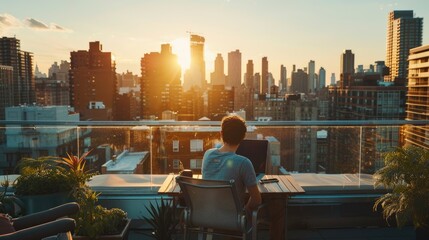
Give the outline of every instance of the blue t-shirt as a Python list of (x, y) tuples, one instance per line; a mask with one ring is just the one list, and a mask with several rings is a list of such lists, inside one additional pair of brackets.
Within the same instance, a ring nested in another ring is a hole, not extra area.
[(203, 179), (218, 180), (229, 180), (234, 179), (238, 191), (241, 196), (245, 196), (246, 188), (257, 184), (255, 172), (252, 164), (250, 160), (244, 156), (238, 155), (232, 152), (220, 152), (217, 148), (213, 148), (206, 151), (203, 158), (202, 167), (202, 175)]

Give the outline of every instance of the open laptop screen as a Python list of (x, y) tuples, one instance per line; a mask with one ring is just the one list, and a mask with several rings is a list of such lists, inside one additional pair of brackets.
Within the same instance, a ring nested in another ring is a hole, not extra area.
[(248, 158), (252, 163), (256, 174), (261, 174), (265, 173), (267, 154), (268, 144), (268, 140), (262, 140), (244, 139), (240, 144), (236, 152), (236, 154), (244, 156)]

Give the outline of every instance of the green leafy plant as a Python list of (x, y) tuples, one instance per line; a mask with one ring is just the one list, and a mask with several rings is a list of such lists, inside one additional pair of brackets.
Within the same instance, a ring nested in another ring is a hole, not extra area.
[(74, 217), (76, 224), (75, 235), (87, 236), (91, 239), (95, 239), (101, 235), (119, 234), (127, 222), (127, 214), (122, 210), (117, 208), (107, 209), (98, 204), (98, 198), (99, 194), (91, 189), (86, 183), (96, 173), (91, 173), (85, 169), (85, 157), (90, 153), (88, 152), (79, 157), (68, 154), (68, 156), (55, 161), (59, 164), (63, 166), (68, 175), (73, 187), (72, 192), (73, 199), (80, 205), (80, 210)]
[(20, 162), (18, 166), (20, 170), (20, 176), (14, 181), (15, 194), (19, 196), (45, 194), (70, 191), (72, 187), (68, 173), (56, 164), (58, 158), (54, 157), (41, 157), (36, 159), (28, 158), (23, 158)]
[(151, 217), (143, 217), (151, 226), (154, 230), (150, 235), (154, 238), (160, 240), (167, 240), (171, 239), (175, 231), (176, 225), (177, 227), (179, 221), (176, 216), (176, 207), (173, 201), (161, 198), (160, 204), (156, 201), (154, 205), (151, 201), (150, 207), (145, 206), (146, 209)]
[(376, 179), (376, 186), (383, 185), (393, 191), (382, 196), (374, 204), (374, 210), (381, 206), (383, 210), (383, 215), (386, 220), (394, 216), (398, 226), (401, 227), (412, 221), (415, 227), (429, 227), (429, 151), (419, 147), (409, 146), (408, 147), (398, 148), (394, 151), (387, 153), (384, 158), (385, 166), (376, 172), (374, 176)]
[(15, 196), (9, 196), (7, 195), (7, 191), (10, 185), (9, 181), (6, 176), (5, 181), (1, 182), (1, 184), (3, 190), (0, 194), (0, 213), (8, 214), (12, 217), (17, 217), (22, 215), (24, 208), (24, 204), (20, 199)]

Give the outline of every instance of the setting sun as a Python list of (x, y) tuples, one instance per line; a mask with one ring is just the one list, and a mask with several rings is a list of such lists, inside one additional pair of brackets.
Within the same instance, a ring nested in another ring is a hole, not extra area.
[(190, 46), (189, 39), (185, 38), (179, 38), (177, 39), (176, 39), (171, 42), (172, 48), (173, 53), (177, 55), (178, 59), (178, 62), (181, 67), (182, 71), (184, 71), (190, 67)]

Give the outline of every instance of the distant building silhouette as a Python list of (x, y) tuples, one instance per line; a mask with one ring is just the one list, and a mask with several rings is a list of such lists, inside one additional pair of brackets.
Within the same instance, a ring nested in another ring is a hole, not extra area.
[(315, 68), (315, 62), (314, 60), (310, 60), (308, 64), (308, 69), (307, 73), (308, 77), (308, 90), (306, 92), (310, 93), (315, 91), (316, 87), (316, 83)]
[(227, 80), (226, 87), (232, 87), (236, 88), (240, 86), (241, 84), (241, 53), (238, 49), (236, 50), (228, 53), (228, 75)]
[(354, 55), (351, 50), (343, 50), (345, 51), (341, 54), (340, 63), (340, 83), (341, 87), (344, 87), (349, 85), (351, 81), (351, 78), (354, 73)]
[(211, 120), (216, 121), (220, 121), (225, 116), (226, 116), (228, 112), (234, 112), (234, 92), (233, 88), (227, 88), (222, 85), (213, 85), (208, 91), (208, 116)]
[[(11, 66), (0, 65), (0, 120), (4, 120), (5, 118), (5, 108), (8, 107), (13, 106), (13, 67)], [(2, 140), (0, 137), (0, 142), (2, 142)]]
[(325, 87), (326, 85), (326, 72), (324, 68), (322, 67), (319, 69), (317, 89), (321, 89)]
[(298, 70), (293, 72), (292, 74), (291, 83), (291, 87), (290, 92), (293, 93), (306, 93), (308, 89), (308, 74), (304, 71), (302, 69), (298, 69)]
[(191, 57), (190, 68), (185, 72), (183, 88), (187, 92), (191, 87), (195, 87), (205, 89), (207, 83), (205, 77), (205, 67), (204, 52), (204, 48), (205, 38), (199, 35), (191, 34), (190, 37), (190, 47)]
[(403, 10), (399, 11), (393, 11), (389, 13), (387, 27), (387, 40), (386, 61), (386, 65), (390, 70), (390, 74), (385, 77), (385, 81), (405, 81), (407, 76), (408, 63), (407, 60), (409, 54), (409, 50), (422, 45), (423, 25), (423, 18), (415, 18), (412, 10)]
[(260, 85), (260, 89), (259, 93), (262, 95), (268, 94), (269, 93), (268, 82), (269, 81), (268, 63), (267, 57), (263, 57), (262, 60), (262, 67)]
[(282, 95), (286, 94), (288, 89), (287, 88), (288, 83), (287, 80), (287, 70), (285, 66), (283, 65), (281, 65), (280, 68), (280, 81), (279, 83), (280, 91), (282, 94)]
[[(109, 52), (102, 52), (102, 46), (99, 41), (89, 43), (89, 50), (81, 50), (71, 52), (70, 89), (71, 104), (81, 115), (81, 119), (90, 120), (112, 120), (114, 115), (115, 101), (117, 97), (117, 87), (115, 67), (115, 63), (112, 59), (112, 54)], [(94, 105), (95, 102), (100, 103)]]
[(145, 54), (141, 61), (142, 76), (141, 81), (141, 119), (161, 119), (163, 111), (168, 110), (175, 111), (179, 111), (181, 107), (182, 93), (182, 88), (180, 79), (181, 75), (181, 70), (177, 60), (177, 56), (173, 54), (170, 44), (162, 44), (160, 53), (156, 52)]
[(15, 38), (2, 37), (0, 40), (0, 65), (10, 66), (13, 67), (12, 84), (10, 89), (12, 93), (12, 106), (17, 106), (23, 104), (31, 104), (35, 103), (35, 86), (33, 70), (33, 57), (32, 53), (20, 50), (20, 40)]
[(215, 72), (211, 73), (211, 85), (225, 85), (226, 83), (226, 78), (224, 68), (224, 61), (221, 54), (219, 53), (218, 52), (214, 65), (214, 71)]

